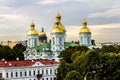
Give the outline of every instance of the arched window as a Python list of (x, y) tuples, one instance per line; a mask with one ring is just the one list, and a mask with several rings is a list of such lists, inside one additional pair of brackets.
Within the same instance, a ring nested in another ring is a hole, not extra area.
[(62, 37), (59, 37), (59, 43), (61, 46), (62, 42)]
[(87, 39), (88, 45), (90, 42), (90, 37), (88, 37)]
[(37, 39), (34, 39), (34, 44), (37, 45)]
[(55, 42), (54, 36), (52, 40), (53, 40), (53, 44), (54, 46)]

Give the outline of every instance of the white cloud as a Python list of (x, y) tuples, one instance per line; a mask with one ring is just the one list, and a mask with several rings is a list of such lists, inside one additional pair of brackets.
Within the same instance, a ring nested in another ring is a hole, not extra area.
[(59, 0), (61, 1), (57, 0), (41, 0), (43, 1), (39, 1), (38, 3), (43, 4), (53, 4), (65, 2), (68, 0)]
[(115, 17), (120, 17), (120, 16), (119, 12), (120, 14), (120, 8), (119, 7), (117, 8), (113, 8), (103, 12), (98, 12), (90, 14), (89, 17), (95, 18), (96, 17), (104, 17), (108, 18)]
[[(120, 24), (107, 24), (105, 25), (88, 25), (88, 26), (90, 29), (92, 33), (92, 39), (93, 39), (97, 42), (101, 42), (114, 41), (112, 42), (116, 41), (120, 41), (120, 38), (118, 37), (119, 31), (117, 30), (120, 30)], [(79, 39), (79, 32), (82, 26), (66, 26), (67, 33), (66, 40), (67, 41), (78, 41)]]

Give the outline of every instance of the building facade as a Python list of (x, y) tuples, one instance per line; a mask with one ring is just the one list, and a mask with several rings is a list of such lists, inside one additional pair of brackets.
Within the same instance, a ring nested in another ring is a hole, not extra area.
[(18, 61), (20, 60), (14, 61), (0, 61), (0, 80), (3, 80), (1, 79), (6, 80), (54, 80), (55, 76), (56, 70), (59, 64), (60, 63), (53, 60), (41, 59), (39, 60), (30, 60)]

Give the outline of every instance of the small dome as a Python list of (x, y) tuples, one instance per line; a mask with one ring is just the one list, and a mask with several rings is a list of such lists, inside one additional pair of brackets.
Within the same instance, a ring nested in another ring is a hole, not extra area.
[(40, 33), (40, 36), (46, 36), (46, 32), (45, 34), (44, 29), (43, 27)]
[(83, 33), (90, 32), (91, 32), (89, 28), (87, 27), (83, 27), (80, 29), (80, 33), (83, 32)]
[(28, 35), (38, 35), (38, 31), (34, 29), (30, 29), (27, 34)]
[(58, 15), (57, 13), (56, 18), (61, 18), (61, 16), (58, 11)]
[(40, 36), (46, 36), (46, 33), (44, 32), (40, 32)]
[(52, 33), (56, 33), (63, 32), (59, 27), (53, 27), (52, 32)]
[(87, 21), (85, 20), (81, 23), (83, 24), (87, 24)]
[(33, 20), (30, 26), (33, 27), (35, 26), (35, 22), (34, 24)]

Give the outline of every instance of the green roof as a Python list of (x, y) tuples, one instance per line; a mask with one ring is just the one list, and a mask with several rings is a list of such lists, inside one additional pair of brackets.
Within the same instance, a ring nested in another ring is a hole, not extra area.
[[(40, 44), (40, 45), (35, 47), (35, 49), (38, 51), (36, 52), (41, 52), (50, 51), (51, 49), (51, 43), (45, 42), (47, 43)], [(77, 43), (73, 42), (65, 42), (64, 47), (65, 48), (67, 48), (71, 46), (73, 47), (74, 46), (79, 46)]]
[(74, 46), (79, 46), (77, 43), (73, 42), (65, 42), (64, 47), (65, 48), (67, 48), (71, 46), (73, 47)]
[(49, 51), (51, 48), (51, 44), (47, 42), (46, 43), (40, 44), (40, 45), (35, 47), (35, 49), (38, 51), (36, 52), (40, 52)]

